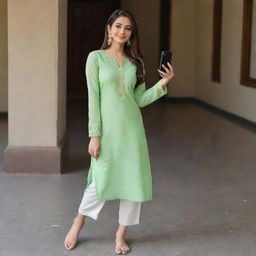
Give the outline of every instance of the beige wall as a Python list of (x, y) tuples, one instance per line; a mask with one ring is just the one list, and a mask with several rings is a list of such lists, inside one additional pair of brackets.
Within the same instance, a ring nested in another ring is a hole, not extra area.
[(0, 0), (0, 112), (7, 112), (8, 108), (8, 51), (7, 44), (8, 46), (7, 33), (7, 0)]
[(221, 76), (221, 83), (211, 82), (211, 75), (212, 35), (213, 19), (213, 0), (197, 0), (193, 1), (181, 0), (172, 0), (171, 43), (173, 52), (173, 63), (175, 71), (175, 76), (171, 83), (171, 89), (169, 92), (169, 97), (188, 97), (193, 96), (205, 102), (234, 114), (238, 115), (255, 122), (256, 120), (256, 89), (240, 85), (240, 69), (241, 51), (242, 27), (243, 1), (237, 0), (223, 1), (222, 36)]
[(156, 83), (156, 82), (162, 78), (158, 74), (159, 59), (160, 53), (159, 46), (160, 48), (159, 42), (160, 10), (160, 1), (156, 0), (141, 0), (139, 1), (135, 0), (131, 0), (127, 1), (123, 0), (121, 3), (121, 8), (125, 9), (131, 12), (134, 16), (137, 23), (138, 27), (141, 49), (144, 54), (144, 58), (146, 73), (146, 79), (147, 87), (150, 87)]
[(168, 93), (170, 97), (195, 97), (195, 74), (196, 62), (195, 56), (197, 47), (195, 43), (196, 30), (195, 25), (195, 18), (198, 14), (196, 9), (195, 1), (179, 0), (172, 0), (171, 25), (171, 32), (170, 37), (171, 47), (171, 51), (173, 51), (173, 56), (172, 65), (173, 65), (175, 74), (173, 78), (170, 83), (170, 89)]
[[(65, 109), (58, 110), (58, 106), (64, 108), (65, 86), (65, 63), (58, 63), (59, 60), (65, 62), (65, 58), (64, 54), (66, 41), (65, 14), (58, 15), (59, 0), (40, 0), (36, 1), (30, 0), (25, 1), (11, 0), (8, 3), (8, 30), (9, 54), (9, 146), (56, 146), (58, 142), (57, 132), (64, 129), (65, 121), (63, 121)], [(60, 7), (65, 9), (65, 1), (61, 1)], [(61, 29), (58, 34), (58, 23), (65, 22), (61, 25)], [(58, 36), (64, 36), (59, 41)]]
[[(173, 52), (173, 59), (172, 63), (175, 68), (176, 73), (169, 86), (168, 95), (171, 97), (195, 97), (195, 53), (196, 49), (195, 44), (195, 24), (194, 20), (196, 15), (196, 5), (195, 1), (179, 0), (172, 0), (172, 10), (170, 24), (171, 29), (170, 40), (170, 45), (169, 49)], [(133, 0), (127, 1), (123, 0), (121, 3), (121, 7), (130, 11), (134, 14), (136, 20), (139, 28), (139, 34), (141, 43), (141, 47), (145, 55), (145, 62), (147, 77), (147, 86), (151, 87), (154, 83), (160, 79), (157, 70), (159, 63), (159, 57), (160, 53), (159, 46), (159, 39), (160, 33), (159, 29), (160, 25), (160, 1), (156, 0), (145, 0), (139, 1)]]
[(223, 1), (222, 35), (221, 75), (221, 83), (215, 83), (210, 80), (211, 70), (212, 36), (212, 16), (213, 0), (197, 0), (196, 31), (196, 43), (197, 47), (196, 62), (196, 97), (202, 100), (227, 111), (238, 115), (255, 122), (256, 120), (256, 89), (249, 87), (240, 85), (240, 74), (241, 52), (242, 30), (243, 1), (235, 0)]

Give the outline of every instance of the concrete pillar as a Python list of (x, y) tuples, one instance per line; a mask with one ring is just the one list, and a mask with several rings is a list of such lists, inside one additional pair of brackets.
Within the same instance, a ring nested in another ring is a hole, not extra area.
[(32, 0), (23, 1), (17, 0), (8, 0), (8, 88), (8, 145), (4, 153), (4, 172), (49, 173), (60, 173), (62, 168), (62, 154), (65, 140), (66, 120), (66, 52), (67, 30), (67, 0), (40, 0), (36, 1)]
[(7, 68), (8, 64), (8, 60), (7, 41), (7, 0), (1, 0), (0, 3), (0, 114), (2, 113), (6, 113), (7, 111), (8, 104), (7, 99), (8, 91), (7, 93), (8, 87), (8, 72)]

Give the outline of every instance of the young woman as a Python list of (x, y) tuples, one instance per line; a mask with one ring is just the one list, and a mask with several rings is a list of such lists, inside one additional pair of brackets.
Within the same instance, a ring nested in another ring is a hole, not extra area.
[(79, 233), (84, 224), (86, 215), (96, 220), (101, 209), (107, 200), (120, 199), (119, 212), (119, 225), (115, 239), (116, 244), (115, 249), (116, 254), (127, 254), (130, 249), (125, 240), (127, 226), (139, 224), (141, 202), (152, 200), (152, 182), (148, 147), (140, 108), (149, 105), (167, 93), (167, 84), (174, 75), (172, 66), (168, 63), (168, 67), (164, 66), (165, 72), (157, 70), (162, 78), (153, 86), (146, 90), (145, 83), (145, 70), (140, 49), (137, 26), (133, 16), (130, 12), (118, 9), (113, 12), (109, 18), (105, 30), (105, 37), (101, 49), (92, 51), (88, 55), (86, 63), (86, 75), (88, 91), (88, 113), (89, 117), (88, 130), (90, 139), (88, 151), (91, 156), (91, 163), (87, 178), (87, 185), (76, 217), (71, 228), (66, 237), (64, 243), (67, 250), (73, 249), (76, 245)]

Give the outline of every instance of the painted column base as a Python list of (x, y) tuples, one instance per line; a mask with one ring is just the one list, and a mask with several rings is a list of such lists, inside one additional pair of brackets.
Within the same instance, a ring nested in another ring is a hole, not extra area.
[(54, 174), (61, 173), (63, 169), (63, 165), (64, 161), (63, 156), (64, 146), (63, 145), (55, 147), (25, 146), (7, 146), (4, 152), (4, 172), (9, 173), (39, 173)]

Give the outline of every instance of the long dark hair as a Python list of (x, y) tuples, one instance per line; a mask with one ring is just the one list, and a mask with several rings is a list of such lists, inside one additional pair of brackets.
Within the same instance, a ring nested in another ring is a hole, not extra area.
[(112, 26), (112, 25), (118, 17), (123, 16), (129, 18), (132, 26), (132, 32), (131, 36), (129, 40), (131, 44), (128, 47), (127, 42), (124, 45), (124, 51), (128, 57), (131, 62), (135, 65), (136, 65), (136, 75), (137, 79), (136, 81), (135, 88), (140, 84), (145, 81), (145, 74), (143, 71), (142, 59), (144, 56), (141, 51), (139, 41), (138, 30), (136, 22), (133, 16), (129, 11), (121, 9), (116, 9), (110, 16), (107, 21), (107, 23), (105, 29), (104, 41), (100, 49), (106, 49), (110, 48), (110, 47), (107, 42), (108, 38), (108, 25)]

